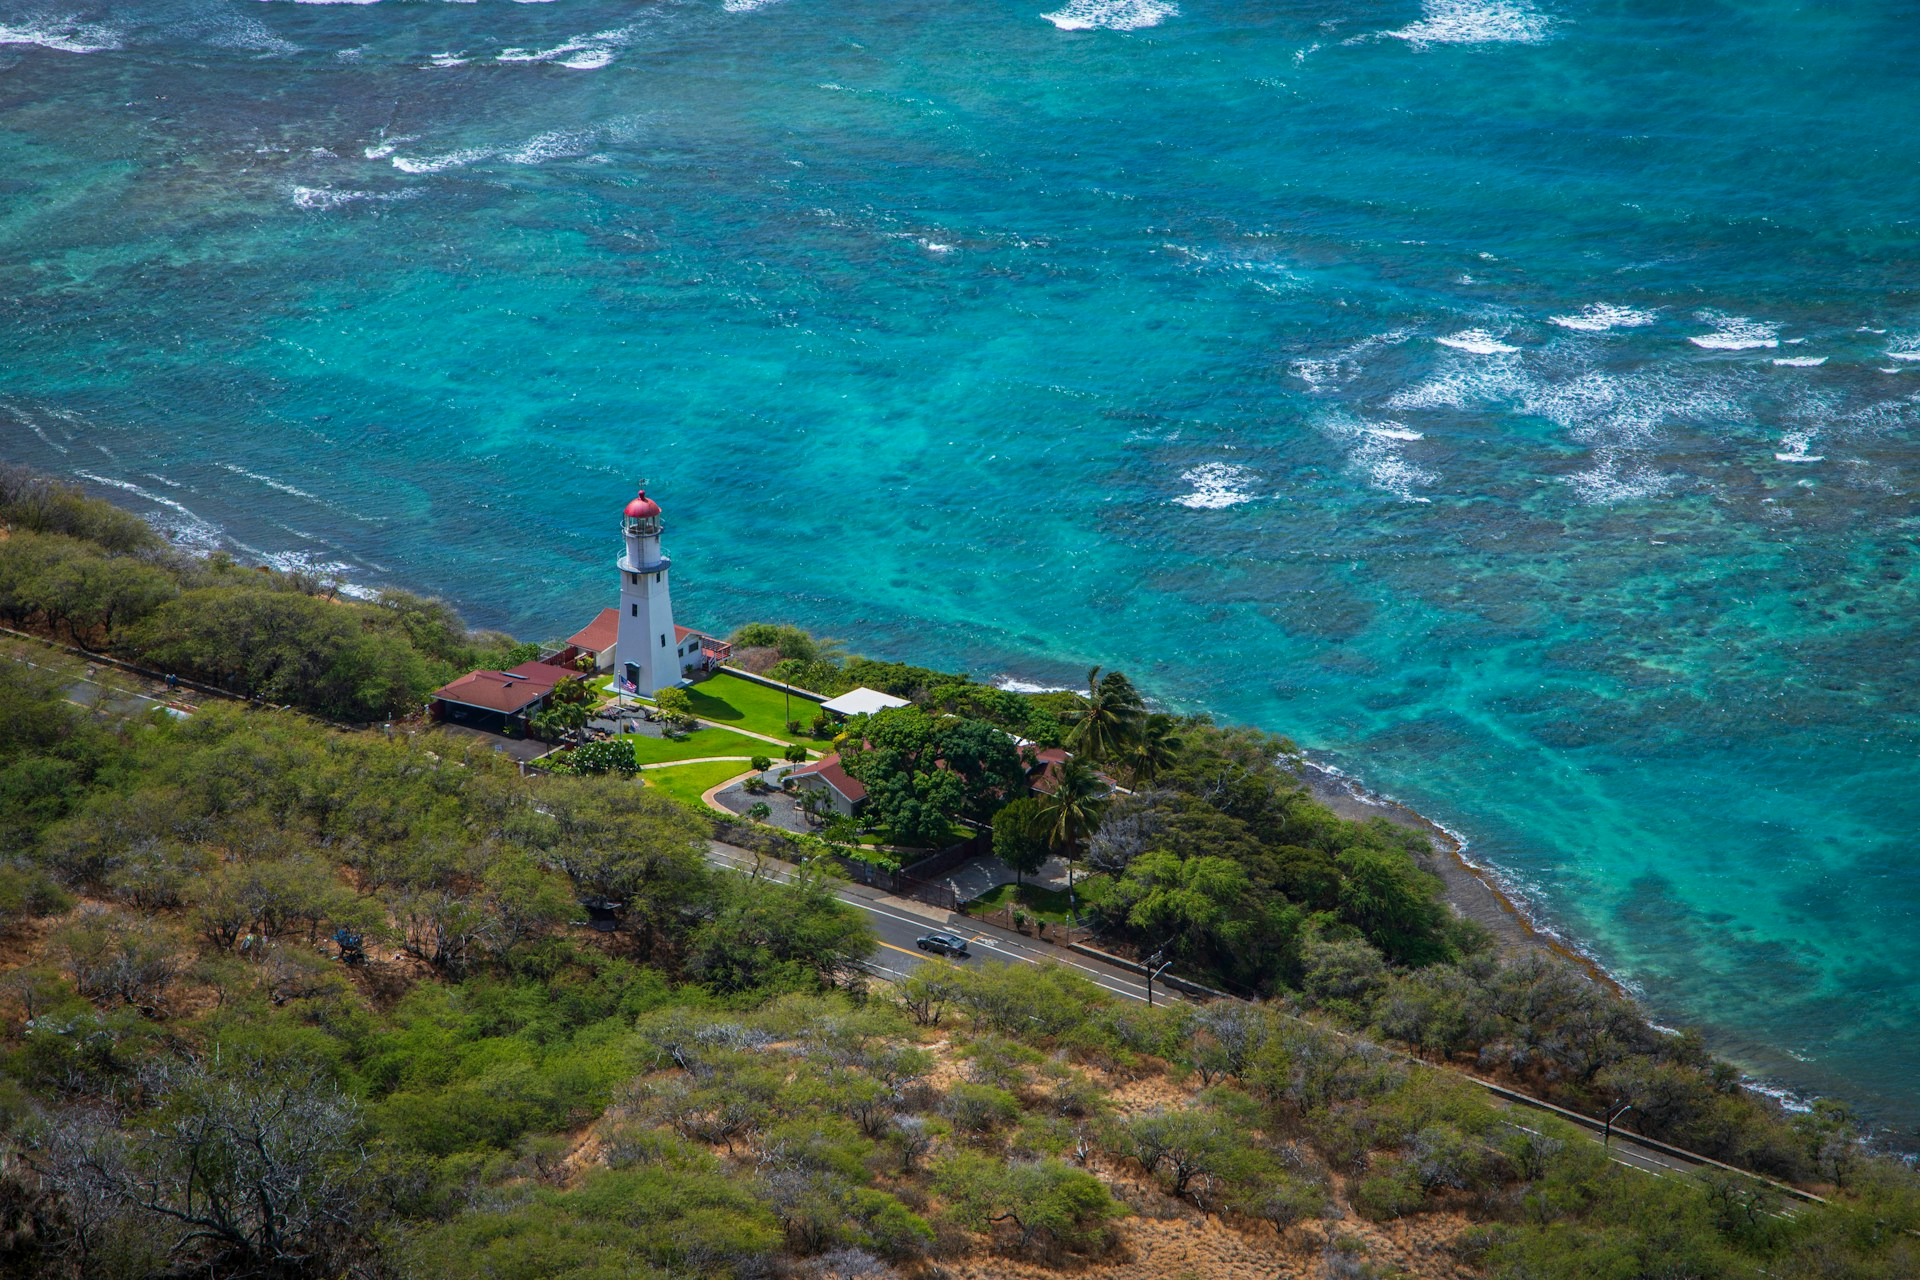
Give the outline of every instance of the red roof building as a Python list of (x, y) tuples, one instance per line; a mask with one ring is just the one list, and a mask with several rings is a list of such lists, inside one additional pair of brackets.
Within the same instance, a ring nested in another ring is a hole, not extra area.
[(845, 816), (851, 816), (866, 799), (867, 791), (863, 784), (845, 771), (839, 753), (831, 753), (818, 760), (801, 765), (787, 773), (786, 778), (791, 779), (797, 787), (816, 791), (826, 795), (832, 808)]
[(449, 683), (433, 693), (430, 709), (433, 718), (495, 730), (523, 727), (526, 719), (543, 707), (557, 685), (575, 673), (534, 659), (506, 671), (476, 670)]

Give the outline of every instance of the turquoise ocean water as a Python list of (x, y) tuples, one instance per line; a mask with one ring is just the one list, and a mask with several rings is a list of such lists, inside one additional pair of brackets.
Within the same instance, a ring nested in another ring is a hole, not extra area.
[(1462, 832), (1541, 916), (1638, 990), (1656, 1019), (1692, 1024), (1763, 1080), (1843, 1096), (1910, 1137), (1920, 1122), (1920, 890), (1916, 619), (1920, 393), (1920, 132), (1913, 128), (1920, 31), (1907, 7), (1506, 0), (954, 0), (709, 0), (307, 4), (250, 0), (0, 1), (0, 452), (124, 498), (185, 541), (444, 595), (479, 623), (563, 636), (612, 598), (616, 512), (644, 476), (666, 509), (683, 621), (789, 618), (873, 652), (1050, 685), (1096, 662), (1128, 669), (1162, 701), (1276, 729)]

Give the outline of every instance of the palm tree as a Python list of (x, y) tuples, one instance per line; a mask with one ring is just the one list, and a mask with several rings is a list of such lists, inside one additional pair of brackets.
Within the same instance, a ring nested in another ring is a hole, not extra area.
[(1077, 925), (1077, 901), (1074, 888), (1074, 866), (1080, 851), (1097, 826), (1105, 805), (1109, 788), (1086, 760), (1078, 756), (1066, 759), (1053, 772), (1053, 786), (1041, 796), (1038, 828), (1045, 833), (1049, 846), (1068, 860), (1070, 908)]
[(1134, 785), (1154, 779), (1161, 770), (1173, 762), (1183, 744), (1177, 720), (1173, 715), (1155, 713), (1145, 717), (1138, 735), (1126, 753), (1126, 762), (1130, 770)]
[(1080, 697), (1080, 707), (1072, 716), (1074, 727), (1066, 743), (1069, 749), (1097, 760), (1116, 759), (1138, 735), (1145, 716), (1144, 702), (1129, 679), (1121, 672), (1108, 672), (1103, 676), (1098, 666), (1089, 670), (1087, 693)]

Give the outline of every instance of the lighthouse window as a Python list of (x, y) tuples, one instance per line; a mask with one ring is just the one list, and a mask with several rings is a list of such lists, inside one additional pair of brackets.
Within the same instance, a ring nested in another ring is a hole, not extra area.
[(659, 573), (654, 574), (654, 580), (657, 584), (661, 579), (662, 575)]
[(637, 586), (638, 580), (638, 573), (630, 573), (630, 583)]
[(631, 615), (637, 617), (638, 610), (636, 603), (630, 605)]
[(661, 646), (666, 648), (667, 642), (666, 634), (662, 634), (660, 638)]

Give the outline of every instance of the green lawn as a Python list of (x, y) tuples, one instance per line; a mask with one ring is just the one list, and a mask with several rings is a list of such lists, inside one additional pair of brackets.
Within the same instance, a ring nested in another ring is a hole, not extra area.
[(621, 735), (633, 742), (637, 763), (648, 764), (713, 756), (747, 756), (764, 755), (777, 762), (780, 758), (780, 749), (763, 741), (724, 729), (700, 728), (678, 741), (641, 735)]
[(638, 775), (648, 785), (689, 804), (702, 809), (701, 796), (709, 788), (747, 771), (747, 766), (740, 762), (714, 762), (684, 765), (646, 771)]
[[(947, 839), (929, 852), (971, 839), (976, 833), (973, 829), (957, 821), (952, 821), (949, 826)], [(883, 829), (858, 836), (858, 843), (865, 846), (896, 845), (897, 841), (888, 830)]]
[(969, 910), (982, 914), (1000, 910), (1015, 901), (1016, 891), (1019, 896), (1019, 906), (1031, 918), (1062, 924), (1070, 923), (1068, 894), (1066, 890), (1050, 889), (1031, 884), (1020, 886), (1008, 884), (1000, 886), (969, 904)]
[[(784, 742), (796, 740), (785, 728), (788, 699), (782, 691), (720, 672), (690, 687), (688, 691), (696, 716), (730, 726), (775, 737)], [(818, 713), (818, 704), (797, 694), (790, 699), (794, 718), (808, 724)]]

